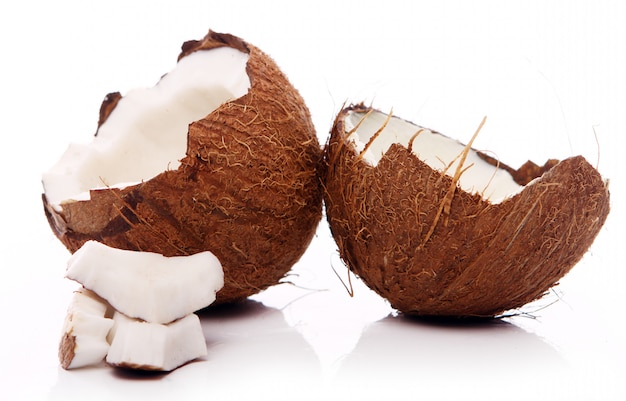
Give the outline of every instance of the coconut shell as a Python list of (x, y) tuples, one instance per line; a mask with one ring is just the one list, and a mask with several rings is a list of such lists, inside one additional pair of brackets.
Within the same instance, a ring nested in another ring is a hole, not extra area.
[[(168, 256), (187, 255), (209, 250), (218, 257), (224, 268), (225, 285), (217, 295), (217, 303), (238, 301), (279, 282), (304, 252), (311, 240), (321, 217), (322, 191), (319, 176), (322, 154), (308, 110), (302, 98), (271, 58), (257, 48), (234, 36), (210, 31), (203, 40), (186, 42), (178, 59), (194, 52), (228, 46), (250, 54), (246, 69), (252, 86), (246, 95), (223, 104), (205, 118), (189, 125), (187, 151), (178, 169), (166, 171), (143, 183), (119, 189), (91, 190), (89, 200), (64, 203), (60, 213), (50, 206), (43, 194), (44, 209), (52, 230), (71, 252), (77, 251), (87, 240), (95, 240), (116, 248), (155, 252)], [(119, 94), (108, 95), (100, 111), (99, 125), (104, 123), (119, 99)]]
[(490, 203), (477, 194), (471, 194), (456, 187), (447, 216), (436, 216), (452, 184), (452, 178), (430, 167), (402, 145), (393, 144), (375, 167), (358, 158), (351, 143), (347, 142), (343, 119), (351, 110), (367, 112), (368, 108), (358, 104), (342, 110), (337, 117), (325, 150), (325, 202), (328, 221), (342, 259), (355, 274), (399, 311), (412, 315), (461, 317), (478, 316), (494, 316), (540, 298), (566, 274), (585, 254), (603, 225), (609, 212), (609, 193), (606, 183), (595, 169), (580, 155), (561, 161), (552, 160), (542, 167), (529, 162), (517, 171), (500, 163), (522, 186), (537, 177), (518, 194), (499, 203)]

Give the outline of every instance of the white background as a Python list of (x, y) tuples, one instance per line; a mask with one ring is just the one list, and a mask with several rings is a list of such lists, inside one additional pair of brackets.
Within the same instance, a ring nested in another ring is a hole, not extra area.
[[(625, 277), (622, 254), (624, 234), (623, 137), (626, 132), (626, 8), (621, 1), (348, 1), (344, 2), (248, 1), (4, 1), (0, 7), (0, 136), (1, 168), (0, 315), (0, 400), (185, 399), (314, 399), (451, 399), (626, 400), (626, 353), (623, 324)], [(333, 118), (344, 102), (363, 101), (466, 142), (484, 115), (489, 118), (475, 145), (494, 152), (509, 165), (582, 154), (610, 180), (612, 214), (589, 252), (549, 296), (523, 309), (528, 314), (486, 324), (447, 325), (408, 320), (394, 313), (384, 301), (353, 278), (356, 295), (350, 299), (330, 266), (347, 276), (325, 223), (289, 279), (298, 286), (284, 284), (259, 295), (246, 305), (201, 316), (210, 352), (207, 358), (162, 376), (131, 375), (104, 366), (68, 372), (59, 368), (56, 351), (65, 311), (76, 284), (63, 278), (68, 253), (51, 233), (42, 210), (40, 177), (58, 158), (70, 141), (84, 141), (95, 132), (99, 105), (105, 93), (152, 85), (173, 67), (182, 41), (201, 38), (209, 29), (236, 34), (272, 55), (303, 95), (311, 111), (321, 144), (325, 143)]]

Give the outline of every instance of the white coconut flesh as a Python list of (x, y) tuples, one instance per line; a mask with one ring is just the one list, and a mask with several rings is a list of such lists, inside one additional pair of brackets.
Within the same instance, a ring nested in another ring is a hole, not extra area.
[(197, 315), (193, 313), (168, 324), (152, 323), (130, 318), (119, 312), (115, 312), (113, 319), (115, 323), (109, 335), (111, 345), (106, 356), (106, 361), (114, 366), (162, 371), (170, 371), (194, 359), (205, 356), (207, 352), (206, 342), (200, 321)]
[(249, 55), (236, 49), (225, 47), (204, 51), (197, 51), (181, 59), (170, 73), (163, 76), (154, 87), (131, 90), (121, 99), (106, 120), (99, 128), (97, 134), (89, 144), (71, 144), (59, 161), (43, 177), (43, 185), (48, 202), (59, 212), (62, 208), (62, 203), (74, 200), (89, 200), (89, 190), (102, 188), (123, 187), (148, 180), (167, 170), (173, 170), (179, 167), (181, 159), (186, 155), (188, 127), (190, 123), (202, 119), (224, 103), (245, 95), (250, 87), (250, 81), (245, 69)]
[[(392, 144), (396, 143), (411, 149), (418, 158), (435, 170), (444, 172), (453, 177), (466, 145), (444, 135), (419, 126), (403, 119), (393, 116), (386, 122), (389, 116), (379, 111), (368, 113), (352, 111), (344, 119), (344, 128), (347, 133), (352, 132), (348, 140), (352, 142), (355, 152), (359, 154), (363, 151), (372, 137), (383, 127), (382, 131), (363, 153), (363, 160), (375, 167)], [(460, 177), (457, 185), (463, 190), (470, 193), (478, 193), (486, 200), (492, 203), (498, 203), (520, 192), (524, 187), (516, 183), (511, 175), (507, 171), (484, 161), (473, 148), (467, 155), (462, 168), (463, 172)]]
[(221, 262), (210, 252), (206, 251), (187, 256), (166, 257), (157, 253), (124, 250), (110, 247), (95, 241), (88, 241), (69, 258), (66, 277), (78, 282), (104, 299), (116, 310), (128, 316), (156, 323), (168, 323), (208, 306), (215, 300), (217, 291), (221, 289), (224, 283), (224, 277)]
[(110, 313), (108, 305), (90, 291), (83, 288), (75, 292), (68, 310), (63, 326), (63, 341), (71, 341), (66, 344), (62, 342), (61, 347), (63, 352), (62, 361), (64, 368), (71, 369), (96, 364), (103, 360), (107, 353), (109, 348), (107, 336), (114, 323), (112, 319), (108, 317)]

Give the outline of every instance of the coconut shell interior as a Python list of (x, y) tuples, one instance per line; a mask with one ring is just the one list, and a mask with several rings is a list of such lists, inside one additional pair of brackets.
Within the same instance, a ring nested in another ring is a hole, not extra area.
[[(116, 248), (156, 252), (168, 256), (192, 254), (206, 250), (213, 252), (222, 264), (225, 276), (225, 286), (217, 295), (217, 303), (239, 301), (279, 282), (304, 252), (311, 240), (321, 217), (322, 191), (319, 176), (322, 154), (308, 110), (302, 98), (271, 58), (257, 48), (234, 36), (210, 31), (203, 40), (186, 42), (178, 59), (194, 52), (228, 46), (250, 54), (246, 70), (252, 86), (246, 95), (222, 105), (203, 119), (191, 124), (188, 131), (187, 153), (178, 169), (166, 171), (143, 183), (126, 187), (95, 190), (90, 191), (90, 200), (64, 203), (60, 212), (54, 209), (43, 194), (44, 209), (52, 230), (72, 253), (88, 240), (95, 240)], [(100, 112), (99, 125), (103, 123), (114, 109), (120, 95), (107, 96)]]
[(392, 144), (375, 168), (364, 162), (346, 139), (347, 135), (342, 119), (352, 110), (367, 111), (368, 107), (358, 105), (345, 108), (337, 117), (325, 150), (325, 201), (328, 221), (342, 259), (369, 287), (388, 300), (394, 308), (411, 315), (460, 317), (479, 316), (494, 316), (540, 298), (582, 258), (600, 230), (609, 212), (609, 193), (605, 182), (597, 171), (581, 155), (558, 162), (553, 160), (540, 167), (530, 162), (518, 170), (499, 164), (510, 172), (517, 182), (526, 186), (520, 193), (499, 203), (490, 203), (477, 194), (470, 194), (455, 187), (448, 213), (442, 218), (439, 211), (451, 188), (452, 178), (430, 167), (402, 145)]

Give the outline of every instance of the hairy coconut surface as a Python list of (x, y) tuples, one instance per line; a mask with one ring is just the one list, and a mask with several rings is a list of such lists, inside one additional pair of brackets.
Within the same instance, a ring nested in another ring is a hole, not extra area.
[[(539, 298), (577, 263), (595, 239), (609, 212), (609, 191), (600, 174), (581, 155), (561, 161), (551, 160), (542, 167), (530, 162), (515, 170), (468, 147), (435, 132), (362, 105), (355, 105), (342, 110), (337, 117), (325, 153), (325, 201), (328, 221), (342, 259), (367, 285), (390, 302), (393, 307), (407, 314), (430, 316), (494, 316)], [(492, 185), (493, 177), (503, 173), (502, 186), (510, 192), (500, 191), (493, 200), (484, 188)], [(414, 134), (424, 130), (435, 139), (418, 144)], [(454, 150), (441, 157), (433, 150), (439, 147)], [(481, 170), (477, 177), (469, 173), (472, 169)]]
[[(121, 178), (116, 182), (99, 182), (99, 187), (89, 186), (86, 197), (77, 196), (64, 200), (49, 197), (45, 178), (43, 200), (46, 215), (53, 231), (72, 253), (89, 240), (96, 240), (116, 248), (156, 252), (166, 256), (187, 255), (207, 250), (213, 252), (224, 266), (225, 286), (217, 295), (217, 303), (239, 301), (278, 282), (305, 251), (321, 218), (322, 193), (319, 176), (322, 154), (308, 110), (302, 98), (271, 58), (254, 46), (234, 36), (210, 31), (203, 40), (186, 42), (179, 57), (179, 65), (192, 55), (230, 49), (247, 55), (245, 69), (250, 86), (245, 94), (208, 110), (181, 132), (187, 149), (180, 160), (161, 167), (154, 176), (140, 177), (132, 176), (130, 186)], [(115, 117), (125, 99), (115, 93), (107, 96), (100, 111), (98, 138)], [(130, 170), (142, 163), (142, 159), (132, 153), (123, 157)], [(98, 181), (99, 176), (89, 178)]]

